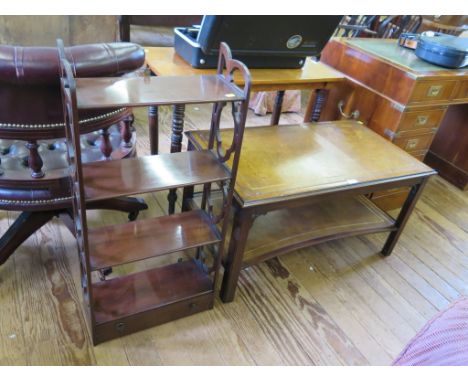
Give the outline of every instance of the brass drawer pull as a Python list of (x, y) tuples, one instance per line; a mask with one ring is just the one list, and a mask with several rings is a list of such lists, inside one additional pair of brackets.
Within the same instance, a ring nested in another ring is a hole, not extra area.
[(439, 95), (441, 91), (443, 86), (441, 85), (431, 85), (427, 93), (427, 96), (430, 97), (435, 97)]
[(360, 114), (359, 110), (354, 110), (356, 111), (351, 112), (351, 114), (346, 114), (343, 112), (344, 100), (343, 102), (342, 100), (338, 102), (338, 108), (340, 113), (343, 118), (348, 119), (352, 119), (356, 120), (359, 118)]
[(425, 125), (428, 121), (429, 118), (428, 115), (418, 115), (416, 121), (418, 126), (419, 125)]
[(409, 139), (407, 142), (406, 146), (406, 150), (410, 150), (416, 148), (419, 142), (419, 139)]

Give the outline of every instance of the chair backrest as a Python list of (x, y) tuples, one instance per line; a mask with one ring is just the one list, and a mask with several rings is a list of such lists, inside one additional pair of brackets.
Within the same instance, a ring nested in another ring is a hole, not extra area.
[(414, 33), (418, 30), (422, 22), (422, 16), (418, 15), (397, 15), (389, 16), (367, 15), (355, 15), (353, 16), (344, 16), (335, 32), (334, 36), (339, 37), (363, 37), (386, 38), (398, 38), (402, 32)]
[(403, 33), (415, 33), (419, 28), (421, 24), (422, 20), (422, 16), (418, 15), (396, 15), (392, 16), (387, 16), (380, 24), (377, 30), (377, 38), (397, 38)]
[[(59, 83), (59, 61), (57, 48), (43, 47), (0, 46), (0, 138), (7, 138), (27, 139), (39, 131), (41, 139), (63, 137), (63, 114)], [(109, 43), (107, 44), (97, 44), (81, 45), (68, 48), (65, 53), (71, 64), (75, 75), (79, 77), (118, 76), (136, 70), (144, 64), (144, 50), (138, 45), (130, 43)], [(113, 110), (97, 110), (83, 113), (80, 117), (84, 119), (97, 118)]]
[(338, 26), (335, 31), (334, 36), (339, 37), (373, 37), (376, 33), (374, 29), (375, 28), (375, 24), (378, 20), (379, 16), (373, 15), (348, 15), (343, 17), (343, 18)]

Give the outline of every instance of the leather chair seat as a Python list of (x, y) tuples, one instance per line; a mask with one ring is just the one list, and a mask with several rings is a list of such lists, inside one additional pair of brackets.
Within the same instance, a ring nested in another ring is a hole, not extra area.
[[(23, 140), (12, 140), (0, 139), (0, 179), (7, 179), (0, 188), (0, 208), (7, 210), (38, 210), (54, 208), (63, 208), (70, 203), (70, 192), (67, 182), (68, 163), (65, 139), (38, 140), (38, 152), (42, 159), (45, 176), (41, 181), (30, 182), (30, 170), (28, 162), (29, 152)], [(102, 153), (100, 146), (102, 139), (100, 132), (95, 131), (81, 136), (82, 159), (84, 163), (102, 160), (106, 160)], [(118, 125), (113, 125), (108, 129), (110, 142), (113, 148), (120, 148), (122, 144), (121, 132)], [(134, 147), (136, 139), (135, 133), (131, 139), (131, 146)], [(123, 153), (114, 151), (114, 155), (118, 156)], [(12, 183), (10, 188), (8, 182)]]
[[(28, 177), (30, 172), (28, 165), (28, 161), (29, 151), (26, 147), (24, 141), (18, 140), (0, 140), (0, 166), (7, 177), (10, 171), (23, 173), (24, 177)], [(68, 167), (66, 152), (66, 143), (64, 139), (54, 139), (38, 141), (39, 146), (38, 151), (43, 161), (43, 167), (46, 172), (53, 170), (61, 170), (66, 171)], [(105, 159), (99, 147), (102, 138), (100, 133), (96, 131), (81, 136), (82, 159), (84, 163), (101, 160)], [(122, 142), (120, 131), (117, 125), (113, 125), (109, 130), (111, 143), (113, 147), (119, 147)]]

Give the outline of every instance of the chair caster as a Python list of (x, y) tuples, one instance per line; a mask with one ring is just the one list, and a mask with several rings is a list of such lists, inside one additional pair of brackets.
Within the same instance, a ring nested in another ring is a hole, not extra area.
[(106, 267), (108, 268), (104, 268), (98, 271), (99, 273), (99, 277), (101, 281), (105, 281), (106, 277), (110, 275), (113, 271), (112, 267)]
[(140, 211), (133, 211), (128, 214), (128, 220), (130, 221), (134, 221), (136, 220), (138, 216)]

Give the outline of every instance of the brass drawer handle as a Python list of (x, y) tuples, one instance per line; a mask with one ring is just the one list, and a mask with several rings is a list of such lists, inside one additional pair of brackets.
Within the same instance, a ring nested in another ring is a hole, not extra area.
[(442, 85), (431, 85), (427, 93), (427, 96), (430, 97), (435, 97), (439, 95), (442, 89)]
[(408, 150), (414, 149), (418, 145), (419, 139), (411, 139), (407, 141), (406, 148)]
[(338, 108), (340, 113), (343, 118), (348, 119), (352, 119), (356, 120), (359, 118), (360, 114), (359, 110), (354, 110), (356, 111), (351, 112), (351, 114), (347, 114), (343, 112), (344, 100), (343, 102), (342, 100), (338, 102)]
[(417, 125), (425, 125), (428, 121), (429, 117), (426, 115), (418, 115), (417, 118), (416, 123), (417, 121)]

